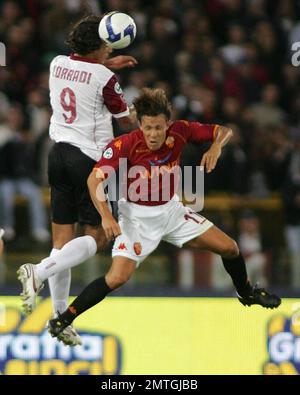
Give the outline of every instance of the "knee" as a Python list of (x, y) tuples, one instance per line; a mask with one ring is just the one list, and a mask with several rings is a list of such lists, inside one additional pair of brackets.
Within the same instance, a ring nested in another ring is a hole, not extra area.
[(63, 248), (65, 244), (68, 244), (66, 243), (72, 240), (66, 239), (61, 238), (56, 240), (53, 243), (53, 248), (54, 248), (59, 250)]
[(70, 237), (66, 235), (61, 235), (61, 236), (54, 238), (53, 239), (53, 248), (58, 249), (60, 249), (59, 250), (63, 248), (65, 244), (66, 244), (72, 240), (73, 240), (73, 237)]
[(86, 226), (85, 231), (85, 235), (93, 237), (97, 245), (97, 251), (99, 252), (103, 252), (107, 251), (109, 246), (110, 246), (110, 243), (107, 239), (103, 230), (103, 229), (94, 228), (90, 226)]
[(239, 249), (237, 244), (234, 240), (230, 239), (230, 241), (228, 241), (224, 247), (222, 254), (221, 253), (222, 257), (229, 259), (233, 259), (237, 257), (239, 254)]
[(99, 252), (103, 252), (107, 251), (110, 244), (106, 238), (107, 237), (101, 237), (96, 240), (97, 246), (97, 251)]
[(120, 287), (124, 284), (130, 279), (131, 275), (131, 273), (125, 272), (120, 272), (116, 273), (112, 272), (114, 273), (108, 273), (106, 277), (106, 281), (108, 286), (112, 289), (115, 289)]

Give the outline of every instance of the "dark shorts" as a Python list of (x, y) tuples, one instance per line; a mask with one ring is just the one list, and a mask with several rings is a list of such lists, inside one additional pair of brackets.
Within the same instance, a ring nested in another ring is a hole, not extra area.
[(89, 194), (87, 184), (87, 180), (96, 162), (83, 153), (80, 149), (67, 143), (55, 143), (49, 154), (48, 171), (49, 182), (51, 189), (51, 206), (52, 222), (59, 224), (72, 224), (78, 222), (83, 225), (97, 226), (101, 224), (101, 217), (94, 206)]

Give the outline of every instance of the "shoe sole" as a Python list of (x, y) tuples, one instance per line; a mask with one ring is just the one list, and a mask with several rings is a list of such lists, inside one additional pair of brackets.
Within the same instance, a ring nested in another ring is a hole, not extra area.
[(282, 303), (280, 303), (276, 306), (262, 306), (261, 304), (255, 303), (254, 304), (248, 303), (239, 299), (240, 303), (241, 303), (245, 306), (251, 307), (253, 305), (258, 305), (264, 308), (270, 309), (274, 309), (278, 307), (280, 307), (278, 306)]
[(57, 336), (58, 341), (62, 342), (64, 345), (74, 347), (78, 345), (82, 345), (82, 341), (78, 339), (79, 340), (70, 340), (70, 338), (69, 336), (62, 333)]
[(20, 282), (21, 282), (23, 289), (21, 293), (20, 292), (21, 299), (23, 302), (22, 306), (23, 310), (23, 312), (27, 315), (31, 314), (35, 306), (35, 304), (33, 303), (28, 303), (28, 299), (30, 298), (26, 289), (26, 281), (28, 280), (27, 273), (24, 267), (20, 267), (17, 271), (17, 277)]

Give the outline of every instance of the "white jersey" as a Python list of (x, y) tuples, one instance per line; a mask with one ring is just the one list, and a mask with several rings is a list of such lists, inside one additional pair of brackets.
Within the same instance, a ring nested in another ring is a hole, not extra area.
[(96, 161), (100, 159), (104, 148), (113, 138), (112, 119), (112, 115), (117, 118), (129, 115), (129, 109), (124, 99), (122, 91), (115, 74), (106, 67), (95, 60), (74, 55), (68, 56), (61, 55), (54, 58), (50, 65), (50, 75), (49, 79), (50, 99), (53, 112), (50, 123), (50, 137), (56, 142), (66, 142), (79, 148), (84, 153)]

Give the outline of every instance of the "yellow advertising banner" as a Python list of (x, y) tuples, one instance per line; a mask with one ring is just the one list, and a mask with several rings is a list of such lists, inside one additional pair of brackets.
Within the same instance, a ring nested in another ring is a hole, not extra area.
[(51, 316), (51, 299), (41, 300), (36, 309), (30, 316), (24, 317), (20, 311), (20, 300), (16, 297), (0, 297), (0, 373), (9, 375), (16, 374), (110, 374), (170, 374), (175, 375), (186, 374), (220, 374), (224, 375), (296, 374), (300, 373), (300, 303), (293, 299), (285, 299), (277, 310), (266, 310), (259, 306), (243, 307), (235, 298), (183, 298), (109, 297), (77, 319), (75, 325), (83, 341), (83, 346), (67, 347), (49, 336), (45, 328), (46, 322)]

